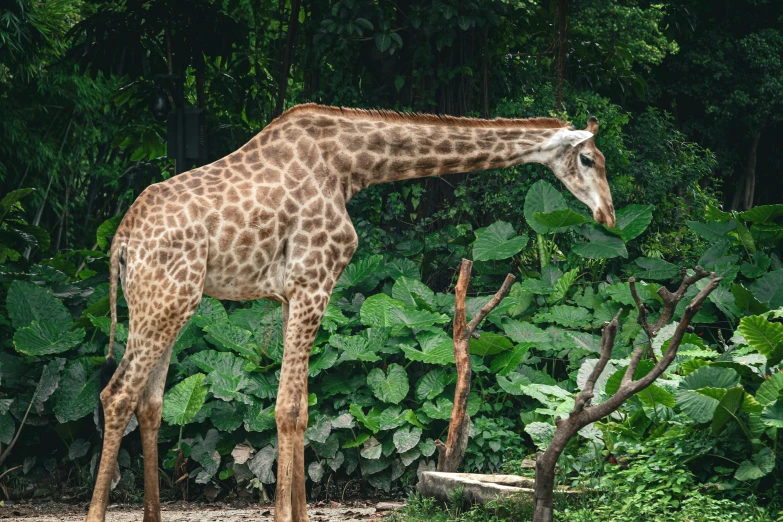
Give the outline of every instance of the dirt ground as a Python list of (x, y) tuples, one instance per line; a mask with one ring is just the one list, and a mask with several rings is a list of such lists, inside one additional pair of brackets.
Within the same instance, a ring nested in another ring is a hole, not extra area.
[[(274, 506), (248, 505), (241, 507), (233, 507), (229, 505), (177, 502), (162, 505), (163, 522), (273, 522)], [(73, 505), (31, 501), (24, 503), (5, 503), (0, 509), (0, 520), (15, 520), (29, 522), (83, 522), (86, 515), (87, 505)], [(311, 522), (380, 522), (384, 515), (389, 513), (387, 504), (382, 504), (380, 510), (372, 503), (363, 504), (358, 502), (353, 505), (310, 505), (308, 510)], [(106, 522), (139, 522), (142, 518), (142, 506), (113, 504), (109, 506)]]

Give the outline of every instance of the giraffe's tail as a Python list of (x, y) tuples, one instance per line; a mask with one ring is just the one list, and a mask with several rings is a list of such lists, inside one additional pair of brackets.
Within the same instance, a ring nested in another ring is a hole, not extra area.
[(113, 355), (114, 343), (116, 335), (117, 314), (116, 307), (120, 260), (124, 253), (125, 246), (117, 242), (113, 242), (111, 251), (110, 262), (109, 279), (110, 289), (109, 293), (111, 321), (108, 352), (100, 371), (99, 388), (98, 413), (99, 428), (101, 431), (101, 437), (95, 473), (96, 480), (99, 473), (105, 427), (105, 419), (102, 401), (100, 399), (100, 394), (107, 386), (111, 380), (117, 369), (117, 364)]

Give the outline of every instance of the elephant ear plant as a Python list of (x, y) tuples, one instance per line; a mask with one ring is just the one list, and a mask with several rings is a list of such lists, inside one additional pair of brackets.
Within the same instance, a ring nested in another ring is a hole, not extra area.
[[(616, 392), (603, 403), (590, 406), (595, 386), (611, 357), (622, 308), (612, 321), (605, 323), (602, 332), (600, 356), (582, 390), (576, 397), (574, 408), (566, 419), (556, 419), (556, 428), (553, 440), (544, 452), (539, 452), (536, 460), (535, 509), (533, 522), (552, 522), (555, 469), (556, 463), (569, 442), (580, 429), (614, 412), (629, 398), (648, 387), (665, 371), (675, 358), (679, 347), (692, 319), (702, 307), (707, 298), (717, 287), (722, 278), (697, 266), (692, 275), (686, 275), (675, 293), (663, 287), (657, 292), (664, 304), (656, 324), (650, 326), (647, 321), (648, 311), (637, 294), (634, 277), (629, 278), (630, 290), (639, 311), (638, 321), (647, 335), (647, 347), (639, 346), (633, 351)], [(665, 324), (671, 321), (678, 304), (684, 297), (689, 287), (708, 276), (709, 281), (686, 307), (664, 354), (646, 374), (639, 375), (639, 364), (645, 353), (649, 353), (653, 337)]]

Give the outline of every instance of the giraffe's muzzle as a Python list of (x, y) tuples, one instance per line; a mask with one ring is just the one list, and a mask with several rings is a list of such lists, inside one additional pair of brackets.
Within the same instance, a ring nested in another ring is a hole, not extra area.
[(594, 219), (597, 223), (601, 224), (605, 224), (609, 228), (614, 228), (616, 225), (616, 220), (614, 208), (612, 204), (607, 205), (609, 206), (602, 206), (598, 208), (594, 211)]

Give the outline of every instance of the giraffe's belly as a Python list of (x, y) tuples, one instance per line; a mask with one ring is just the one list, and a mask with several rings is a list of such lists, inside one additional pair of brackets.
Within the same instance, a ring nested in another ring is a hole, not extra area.
[(285, 302), (285, 258), (281, 248), (276, 244), (264, 244), (252, 243), (245, 247), (234, 245), (230, 248), (223, 250), (219, 241), (211, 241), (210, 245), (203, 293), (214, 298), (226, 300), (250, 300), (262, 298), (271, 298)]
[(271, 298), (275, 300), (286, 302), (283, 286), (275, 281), (262, 277), (249, 277), (242, 275), (235, 275), (217, 274), (211, 277), (208, 271), (203, 290), (204, 294), (217, 299), (226, 300), (253, 300), (263, 298)]

